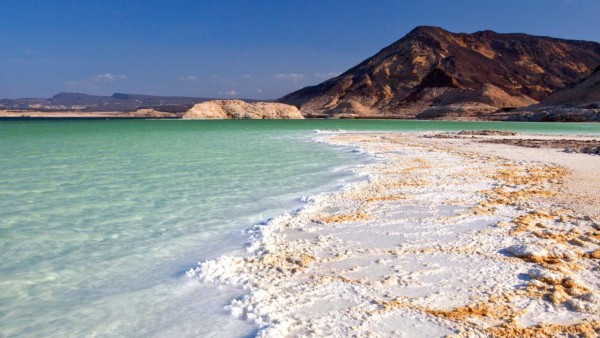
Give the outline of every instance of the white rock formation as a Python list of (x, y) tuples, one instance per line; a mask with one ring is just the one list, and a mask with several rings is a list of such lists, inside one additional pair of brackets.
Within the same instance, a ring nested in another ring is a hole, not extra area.
[(201, 103), (195, 105), (183, 115), (183, 119), (302, 119), (304, 118), (300, 112), (295, 106), (279, 103), (257, 102), (249, 103), (239, 100), (214, 100)]

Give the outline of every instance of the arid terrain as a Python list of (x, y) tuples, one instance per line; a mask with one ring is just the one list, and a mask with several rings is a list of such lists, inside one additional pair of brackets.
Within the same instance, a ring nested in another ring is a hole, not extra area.
[[(567, 40), (521, 34), (502, 34), (491, 31), (481, 31), (470, 34), (450, 32), (438, 27), (420, 26), (378, 53), (340, 75), (315, 86), (307, 87), (282, 97), (278, 101), (298, 106), (305, 116), (361, 118), (488, 119), (511, 120), (572, 120), (568, 114), (557, 115), (548, 109), (568, 103), (574, 108), (592, 109), (591, 115), (585, 115), (585, 120), (598, 120), (598, 107), (588, 107), (597, 97), (598, 89), (596, 81), (592, 79), (564, 94), (558, 93), (562, 89), (573, 86), (587, 78), (600, 64), (600, 44), (595, 42)], [(570, 102), (571, 94), (575, 90), (580, 94)], [(556, 93), (549, 101), (543, 101), (552, 93)], [(545, 109), (535, 107), (541, 101)], [(525, 107), (535, 106), (532, 111)], [(516, 108), (524, 109), (512, 113)], [(591, 89), (590, 82), (596, 87)]]
[[(276, 102), (296, 107), (304, 118), (352, 118), (529, 121), (581, 122), (586, 121), (600, 121), (600, 42), (569, 40), (520, 33), (504, 34), (488, 30), (471, 33), (454, 33), (438, 27), (419, 26), (397, 41), (340, 75), (313, 86), (306, 87), (281, 97)], [(197, 105), (210, 99), (195, 97), (169, 97), (116, 93), (110, 96), (98, 96), (75, 93), (60, 93), (48, 99), (0, 99), (0, 118), (23, 116), (36, 117), (79, 117), (83, 118), (116, 117), (139, 118), (142, 109), (149, 118), (180, 118), (184, 116), (199, 116)], [(205, 114), (203, 118), (236, 118), (259, 117), (261, 113), (239, 114)], [(271, 118), (289, 118), (287, 114), (282, 115), (266, 113)], [(251, 103), (255, 100), (241, 100)]]

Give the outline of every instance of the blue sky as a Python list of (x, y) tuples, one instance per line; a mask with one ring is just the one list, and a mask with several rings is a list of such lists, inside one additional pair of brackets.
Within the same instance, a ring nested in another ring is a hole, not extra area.
[(600, 0), (576, 0), (430, 1), (275, 0), (263, 1), (112, 0), (37, 0), (0, 0), (0, 98), (33, 97), (48, 97), (63, 91), (108, 95), (118, 92), (160, 95), (177, 95), (207, 97), (273, 99), (305, 86), (316, 84), (355, 65), (397, 40), (417, 25), (435, 25), (454, 32), (471, 32), (487, 29), (503, 32), (520, 32), (564, 38), (600, 41)]

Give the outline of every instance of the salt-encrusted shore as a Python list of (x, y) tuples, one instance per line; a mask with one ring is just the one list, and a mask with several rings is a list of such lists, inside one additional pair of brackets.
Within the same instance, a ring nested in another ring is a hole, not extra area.
[(327, 142), (354, 147), (380, 159), (376, 163), (357, 167), (356, 172), (370, 176), (368, 181), (352, 184), (337, 192), (311, 197), (303, 209), (276, 218), (252, 230), (253, 241), (247, 257), (223, 257), (202, 263), (189, 273), (202, 281), (240, 285), (247, 289), (248, 295), (232, 301), (230, 308), (233, 315), (257, 323), (260, 337), (299, 336), (432, 336), (484, 337), (597, 336), (600, 332), (600, 223), (598, 204), (600, 156), (564, 153), (556, 149), (536, 149), (486, 143), (464, 138), (434, 138), (421, 134), (337, 133), (322, 136)]

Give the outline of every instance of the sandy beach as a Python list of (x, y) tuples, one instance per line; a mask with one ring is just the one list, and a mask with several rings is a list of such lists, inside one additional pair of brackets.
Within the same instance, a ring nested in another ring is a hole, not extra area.
[[(308, 197), (303, 208), (257, 226), (250, 231), (251, 243), (246, 257), (223, 256), (215, 260), (204, 262), (187, 273), (205, 282), (243, 286), (248, 291), (246, 296), (232, 301), (228, 308), (234, 316), (256, 323), (261, 337), (297, 336), (422, 337), (515, 337), (598, 336), (600, 328), (600, 182), (597, 178), (600, 167), (600, 155), (566, 152), (555, 141), (573, 137), (530, 135), (466, 135), (430, 133), (341, 133), (317, 134), (320, 140), (371, 154), (377, 160), (372, 164), (358, 166), (353, 169), (366, 178), (332, 193)], [(548, 140), (537, 144), (538, 148), (517, 145), (508, 139)], [(577, 137), (588, 147), (593, 138)]]

